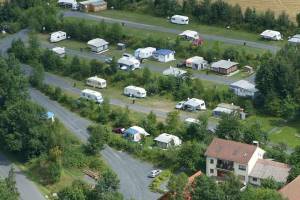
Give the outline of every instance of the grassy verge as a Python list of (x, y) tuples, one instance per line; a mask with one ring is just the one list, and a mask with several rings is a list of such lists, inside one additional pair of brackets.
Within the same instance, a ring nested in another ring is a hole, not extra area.
[(259, 42), (272, 45), (276, 45), (281, 46), (287, 42), (281, 41), (277, 42), (271, 41), (267, 41), (261, 40), (259, 34), (250, 33), (245, 31), (231, 29), (227, 29), (224, 27), (210, 26), (201, 24), (194, 22), (197, 20), (192, 20), (192, 22), (188, 25), (183, 26), (177, 25), (170, 23), (167, 19), (156, 17), (149, 15), (133, 12), (128, 11), (110, 10), (105, 11), (94, 14), (98, 15), (118, 19), (126, 20), (141, 23), (165, 27), (174, 29), (183, 30), (191, 29), (205, 34), (212, 34), (226, 37), (239, 39)]
[(158, 176), (154, 178), (152, 182), (149, 186), (150, 190), (153, 192), (160, 193), (162, 194), (166, 192), (167, 191), (162, 190), (161, 187), (162, 184), (167, 182), (171, 176), (172, 174), (169, 170), (165, 170), (161, 172)]

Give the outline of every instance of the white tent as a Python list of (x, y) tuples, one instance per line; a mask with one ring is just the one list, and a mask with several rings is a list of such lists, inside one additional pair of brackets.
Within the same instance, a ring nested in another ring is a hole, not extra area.
[(267, 30), (263, 31), (260, 35), (261, 37), (265, 39), (276, 40), (282, 40), (282, 36), (280, 32), (272, 30)]
[(179, 36), (185, 37), (186, 39), (195, 40), (199, 38), (199, 35), (197, 31), (187, 30), (185, 30), (185, 31), (179, 34)]

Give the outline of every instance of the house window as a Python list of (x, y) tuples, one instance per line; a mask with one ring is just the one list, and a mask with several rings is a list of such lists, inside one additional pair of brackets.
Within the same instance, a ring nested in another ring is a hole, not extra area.
[(246, 166), (244, 165), (239, 165), (239, 170), (246, 171)]
[(257, 182), (257, 178), (254, 177), (252, 178), (253, 182)]
[(214, 174), (214, 169), (210, 169), (210, 174)]
[(212, 159), (210, 159), (210, 164), (214, 164), (214, 160)]

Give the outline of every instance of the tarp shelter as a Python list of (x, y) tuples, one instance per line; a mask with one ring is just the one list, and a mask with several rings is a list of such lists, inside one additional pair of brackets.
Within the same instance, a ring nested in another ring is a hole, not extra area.
[(46, 113), (46, 117), (47, 119), (52, 121), (53, 123), (55, 121), (54, 114), (55, 113), (49, 111)]
[(124, 131), (124, 137), (128, 138), (131, 141), (135, 142), (139, 142), (142, 138), (142, 136), (149, 136), (150, 134), (146, 132), (143, 128), (137, 126), (133, 126), (129, 128)]
[(208, 67), (208, 61), (204, 60), (204, 58), (203, 57), (195, 56), (190, 58), (185, 61), (186, 65), (186, 67), (190, 67), (190, 68), (198, 70), (207, 69)]
[(58, 55), (58, 56), (63, 57), (65, 56), (65, 47), (55, 47), (51, 49), (52, 51)]

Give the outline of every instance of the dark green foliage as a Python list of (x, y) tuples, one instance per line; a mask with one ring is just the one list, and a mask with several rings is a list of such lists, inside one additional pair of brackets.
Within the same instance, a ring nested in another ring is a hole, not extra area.
[(86, 148), (87, 152), (93, 155), (97, 154), (101, 150), (104, 148), (104, 144), (106, 143), (108, 139), (108, 134), (112, 131), (108, 129), (110, 128), (106, 126), (98, 125), (100, 126), (96, 126), (89, 129), (90, 133), (90, 137), (88, 139), (88, 144), (87, 142)]
[(224, 114), (223, 116), (222, 114), (221, 120), (216, 130), (216, 135), (221, 138), (231, 140), (239, 141), (242, 139), (241, 128), (241, 124), (237, 115), (233, 114), (229, 114), (231, 115)]
[(261, 186), (264, 188), (268, 189), (279, 190), (283, 185), (283, 183), (279, 183), (274, 180), (274, 178), (270, 177), (272, 178), (263, 179), (261, 182)]
[(224, 192), (221, 189), (217, 184), (214, 179), (211, 178), (204, 175), (202, 176), (200, 176), (195, 179), (195, 186), (193, 190), (192, 191), (192, 198), (195, 200), (224, 200), (225, 198)]
[(186, 174), (182, 173), (178, 174), (180, 175), (172, 175), (169, 181), (168, 182), (168, 186), (167, 186), (171, 195), (171, 200), (184, 200), (185, 198), (185, 189), (188, 182), (188, 177)]

